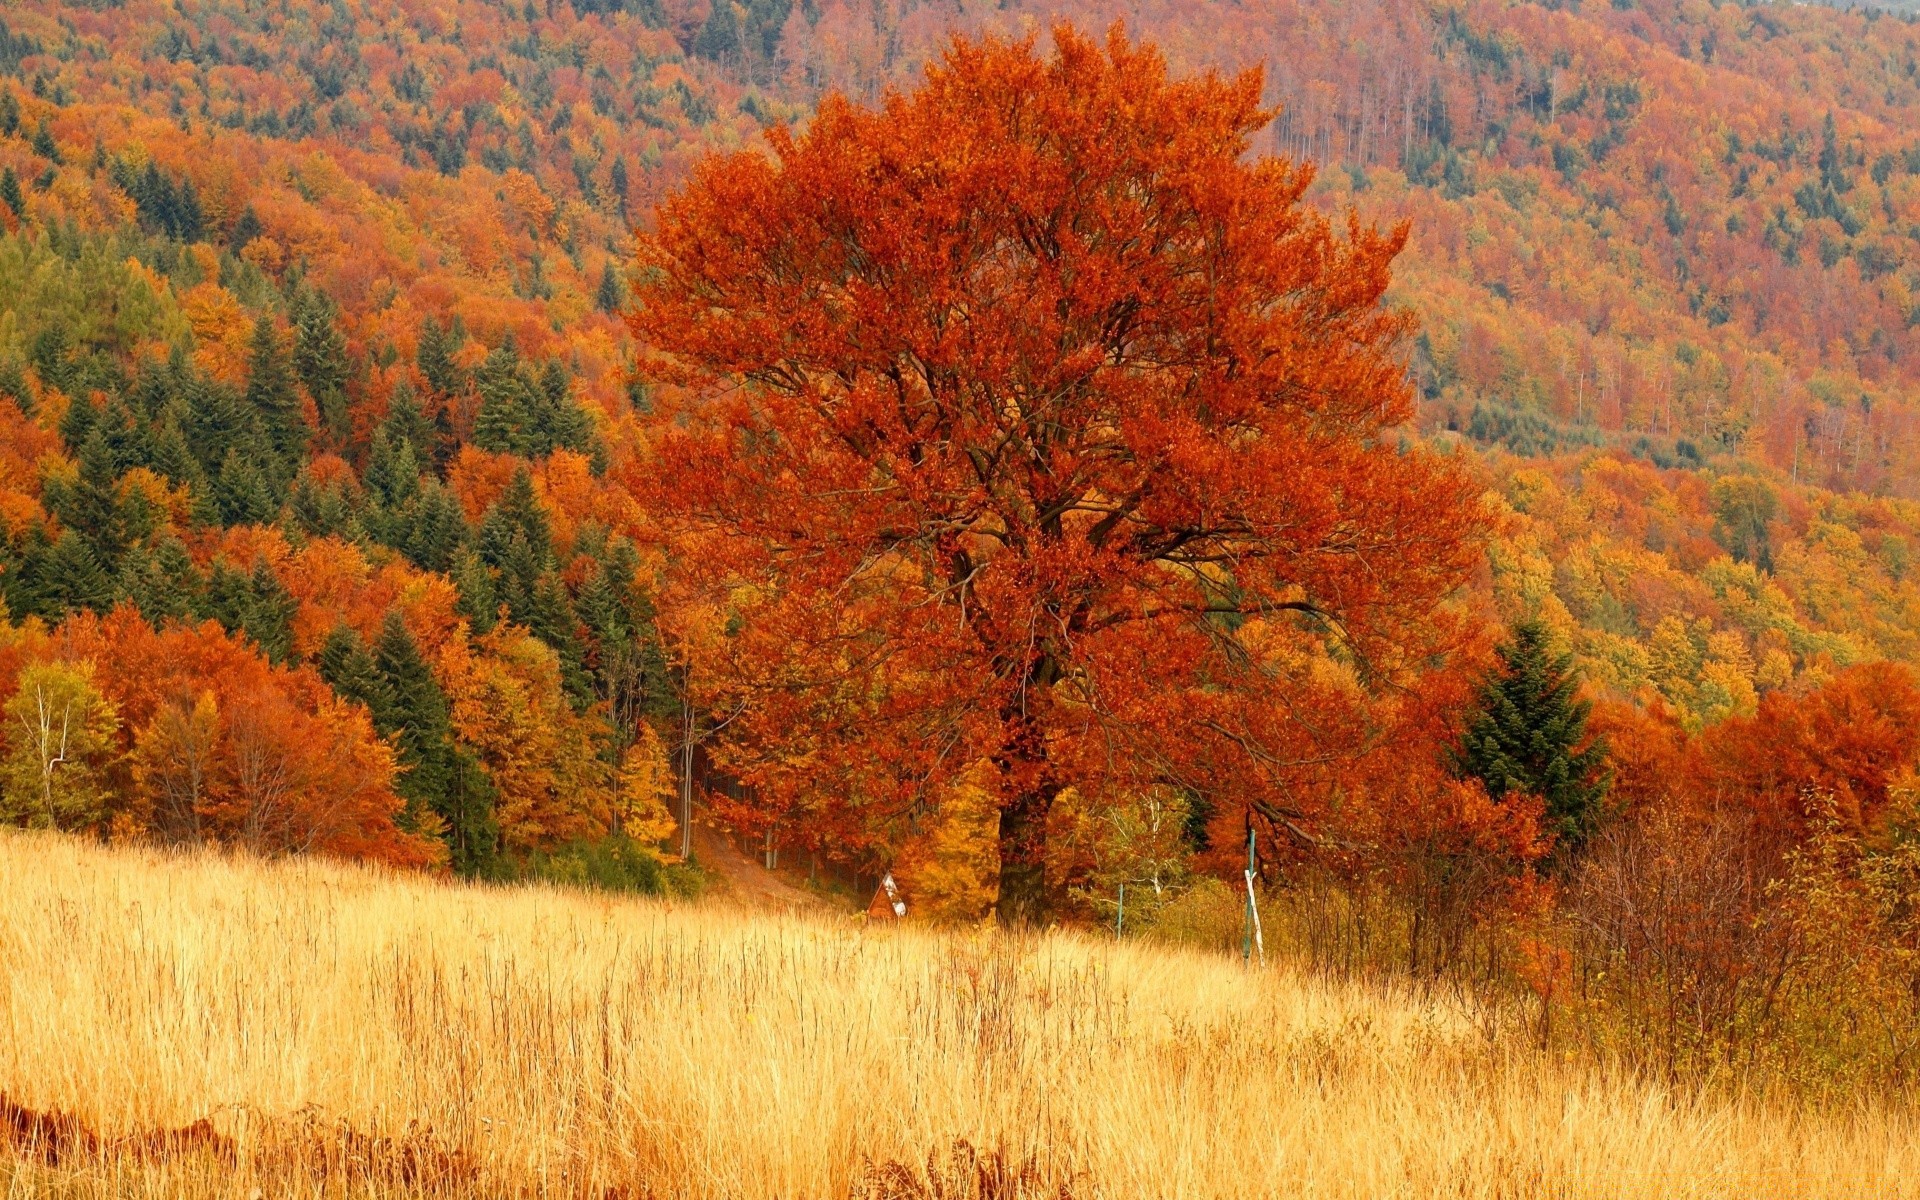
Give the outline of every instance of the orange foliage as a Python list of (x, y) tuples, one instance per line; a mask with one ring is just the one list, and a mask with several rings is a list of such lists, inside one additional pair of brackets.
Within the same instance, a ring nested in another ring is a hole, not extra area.
[(1711, 799), (1749, 806), (1764, 829), (1804, 836), (1812, 816), (1830, 814), (1849, 834), (1877, 833), (1893, 786), (1912, 769), (1920, 752), (1920, 683), (1912, 669), (1902, 664), (1872, 663), (1841, 670), (1823, 687), (1797, 692), (1774, 692), (1763, 699), (1756, 717), (1731, 719), (1701, 737), (1700, 762), (1704, 790)]
[[(634, 332), (656, 350), (647, 371), (692, 389), (696, 404), (661, 407), (656, 455), (625, 474), (675, 539), (670, 600), (715, 708), (742, 711), (725, 762), (759, 786), (765, 802), (835, 830), (884, 826), (985, 760), (1001, 812), (1001, 916), (1026, 920), (1041, 909), (1046, 809), (1069, 781), (1090, 795), (1178, 780), (1232, 807), (1281, 795), (1307, 825), (1323, 815), (1289, 788), (1296, 763), (1365, 739), (1369, 683), (1383, 675), (1409, 675), (1451, 635), (1434, 610), (1474, 561), (1474, 491), (1449, 461), (1384, 448), (1382, 435), (1412, 416), (1412, 397), (1393, 349), (1408, 323), (1379, 304), (1401, 236), (1350, 223), (1344, 235), (1299, 203), (1311, 172), (1245, 153), (1263, 120), (1258, 75), (1169, 82), (1159, 55), (1115, 36), (1103, 49), (1062, 28), (1049, 58), (1024, 43), (955, 41), (917, 92), (869, 112), (830, 96), (803, 137), (774, 132), (772, 152), (714, 159), (661, 208), (658, 232), (642, 238)], [(1328, 653), (1334, 642), (1365, 662), (1365, 678)], [(738, 633), (707, 636), (726, 611)]]
[[(0, 686), (8, 689), (23, 662), (47, 658), (101, 663), (100, 687), (120, 713), (123, 750), (136, 764), (138, 820), (160, 820), (166, 836), (202, 836), (267, 852), (313, 852), (418, 867), (441, 862), (445, 852), (438, 840), (402, 832), (393, 822), (404, 806), (392, 788), (394, 751), (373, 733), (365, 709), (341, 701), (311, 669), (273, 667), (253, 648), (209, 622), (196, 627), (174, 626), (158, 632), (125, 606), (105, 618), (76, 614), (49, 634), (32, 622), (0, 643)], [(161, 777), (177, 767), (197, 737), (202, 776), (191, 811), (183, 812), (158, 796)]]
[(453, 723), (463, 741), (476, 751), (498, 793), (496, 812), (504, 841), (514, 850), (550, 848), (568, 840), (602, 834), (608, 829), (616, 799), (613, 773), (593, 742), (598, 723), (573, 713), (562, 690), (558, 658), (549, 647), (515, 626), (503, 624), (470, 645), (462, 637), (443, 648), (436, 668), (451, 705)]

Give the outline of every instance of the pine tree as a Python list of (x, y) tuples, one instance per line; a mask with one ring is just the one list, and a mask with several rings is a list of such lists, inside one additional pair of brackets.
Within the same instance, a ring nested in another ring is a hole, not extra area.
[(420, 492), (409, 510), (407, 527), (398, 536), (399, 547), (415, 565), (424, 570), (439, 572), (449, 572), (455, 554), (466, 538), (467, 527), (457, 499), (435, 479), (428, 477), (423, 480)]
[(308, 296), (298, 307), (293, 362), (294, 372), (306, 386), (319, 414), (322, 426), (337, 445), (344, 443), (349, 432), (346, 389), (349, 367), (345, 340), (335, 324), (331, 305), (319, 296)]
[(458, 610), (467, 617), (474, 633), (482, 635), (491, 631), (498, 622), (498, 595), (491, 574), (476, 552), (470, 549), (462, 549), (455, 555), (449, 571), (457, 592)]
[(516, 351), (509, 343), (491, 352), (476, 374), (475, 385), (481, 397), (481, 405), (475, 419), (472, 440), (477, 447), (496, 453), (529, 453), (528, 430), (533, 418), (529, 401), (538, 401), (537, 395), (524, 378)]
[(605, 265), (596, 296), (596, 305), (599, 311), (608, 314), (618, 314), (624, 302), (624, 292), (611, 259)]
[(118, 596), (116, 582), (102, 565), (90, 544), (74, 530), (66, 530), (53, 544), (39, 565), (37, 582), (40, 594), (33, 611), (52, 620), (68, 612), (84, 608), (103, 613), (110, 610)]
[(464, 339), (455, 332), (450, 332), (429, 317), (422, 325), (416, 357), (416, 361), (429, 386), (443, 398), (465, 392), (465, 375), (453, 357)]
[(433, 424), (424, 413), (411, 384), (403, 379), (397, 383), (389, 400), (388, 412), (381, 426), (390, 441), (396, 444), (403, 442), (411, 446), (416, 462), (424, 465), (432, 460), (435, 439)]
[(25, 219), (25, 202), (18, 178), (13, 168), (9, 166), (0, 171), (0, 203), (4, 203), (16, 219)]
[(405, 770), (396, 787), (412, 809), (430, 809), (443, 820), (455, 870), (474, 875), (490, 856), (494, 836), (491, 805), (481, 781), (470, 778), (480, 772), (470, 758), (464, 759), (454, 739), (448, 702), (397, 611), (387, 614), (373, 659), (388, 706), (384, 714), (376, 709), (376, 729), (396, 737), (400, 761)]
[(1478, 710), (1453, 753), (1453, 769), (1462, 777), (1479, 778), (1495, 800), (1516, 792), (1538, 796), (1545, 804), (1547, 825), (1564, 850), (1577, 850), (1595, 828), (1611, 783), (1603, 740), (1586, 736), (1591, 704), (1577, 696), (1579, 682), (1570, 653), (1556, 656), (1548, 649), (1546, 628), (1531, 619), (1516, 625), (1511, 641), (1499, 649), (1500, 666), (1487, 677), (1479, 691)]
[(740, 49), (740, 35), (738, 21), (730, 0), (713, 0), (709, 17), (694, 41), (692, 50), (695, 55), (715, 61), (727, 61), (738, 57)]
[(309, 435), (287, 355), (268, 315), (263, 315), (256, 323), (252, 339), (248, 381), (244, 399), (279, 460), (281, 478), (291, 478), (305, 457)]
[(103, 427), (97, 423), (80, 449), (77, 477), (70, 486), (63, 488), (58, 510), (64, 524), (85, 538), (101, 568), (111, 574), (117, 571), (120, 557), (126, 548), (127, 532), (118, 492), (119, 468)]
[(393, 696), (371, 655), (357, 632), (344, 623), (335, 627), (323, 645), (316, 664), (321, 677), (343, 698), (365, 705), (369, 710), (376, 732), (389, 733), (394, 705)]
[(211, 488), (212, 507), (220, 523), (227, 526), (270, 523), (278, 513), (279, 506), (263, 471), (254, 457), (243, 455), (238, 448), (228, 451)]
[(253, 425), (249, 414), (229, 389), (209, 380), (193, 378), (184, 382), (185, 404), (179, 419), (180, 430), (188, 447), (193, 451), (203, 471), (210, 476), (217, 474), (230, 454), (237, 450), (250, 453), (254, 450)]
[(176, 538), (168, 536), (151, 548), (137, 547), (129, 553), (122, 566), (121, 589), (151, 625), (158, 627), (172, 621), (190, 622), (207, 615), (205, 583), (184, 545)]

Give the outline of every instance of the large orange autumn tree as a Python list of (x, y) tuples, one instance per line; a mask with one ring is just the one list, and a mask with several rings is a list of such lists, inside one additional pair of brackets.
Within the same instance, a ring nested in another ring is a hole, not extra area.
[(955, 40), (913, 93), (890, 95), (877, 112), (829, 97), (803, 135), (773, 130), (771, 151), (711, 158), (659, 211), (657, 230), (641, 239), (632, 325), (664, 397), (654, 417), (654, 457), (629, 471), (673, 545), (665, 601), (708, 704), (729, 717), (720, 759), (753, 787), (763, 818), (855, 840), (896, 835), (965, 778), (998, 800), (1002, 921), (1045, 915), (1044, 832), (1049, 807), (1068, 786), (1093, 803), (1145, 788), (1177, 787), (1310, 838), (1326, 796), (1299, 789), (1300, 774), (1367, 742), (1369, 693), (1431, 662), (1444, 625), (1433, 617), (1472, 562), (1475, 493), (1452, 464), (1401, 444), (1413, 399), (1394, 349), (1410, 322), (1380, 303), (1405, 232), (1332, 225), (1300, 203), (1311, 170), (1247, 152), (1264, 122), (1259, 74), (1169, 80), (1159, 53), (1113, 34), (1105, 48), (1063, 27), (1049, 56), (1025, 42)]

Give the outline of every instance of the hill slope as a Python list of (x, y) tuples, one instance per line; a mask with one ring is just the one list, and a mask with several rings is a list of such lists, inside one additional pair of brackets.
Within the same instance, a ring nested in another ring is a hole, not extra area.
[[(320, 1184), (370, 1194), (539, 1194), (708, 1197), (995, 1196), (1783, 1196), (1920, 1194), (1912, 1128), (1885, 1114), (1840, 1121), (1747, 1110), (1490, 1049), (1472, 1013), (1193, 952), (1056, 935), (1029, 939), (939, 934), (522, 890), (475, 889), (309, 860), (278, 863), (107, 849), (55, 836), (0, 833), (0, 1086), (0, 1172), (10, 1190), (207, 1196)], [(930, 1191), (926, 1165), (976, 1191)]]

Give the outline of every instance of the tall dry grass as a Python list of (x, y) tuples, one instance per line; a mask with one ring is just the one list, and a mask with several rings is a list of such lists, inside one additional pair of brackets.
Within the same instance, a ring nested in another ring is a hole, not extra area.
[[(262, 862), (94, 846), (49, 836), (0, 832), (0, 1092), (0, 1174), (8, 1194), (226, 1196), (543, 1193), (605, 1197), (1075, 1196), (1079, 1197), (1920, 1196), (1920, 1132), (1907, 1116), (1873, 1111), (1818, 1115), (1675, 1093), (1503, 1044), (1466, 1010), (1197, 953), (1062, 934), (1027, 939), (895, 929), (555, 892), (464, 887), (314, 861)], [(202, 1137), (166, 1135), (203, 1117)]]

